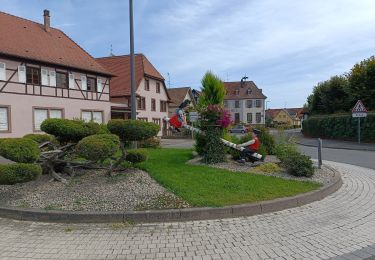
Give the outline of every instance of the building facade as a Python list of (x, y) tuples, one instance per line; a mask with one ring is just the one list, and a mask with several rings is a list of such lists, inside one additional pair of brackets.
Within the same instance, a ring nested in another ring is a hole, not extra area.
[(224, 103), (224, 107), (230, 112), (233, 123), (242, 123), (256, 125), (265, 125), (265, 101), (267, 97), (262, 93), (262, 90), (257, 87), (253, 81), (245, 82), (246, 81), (240, 82), (223, 82), (226, 89), (226, 93)]
[(178, 87), (176, 88), (169, 88), (168, 91), (171, 101), (169, 104), (169, 117), (172, 117), (175, 113), (177, 109), (184, 100), (189, 100), (191, 101), (190, 106), (194, 108), (196, 104), (196, 100), (190, 87)]
[(99, 123), (106, 123), (110, 118), (110, 80), (112, 75), (98, 63), (86, 52), (60, 30), (50, 27), (50, 18), (49, 11), (44, 10), (44, 24), (38, 23), (0, 12), (0, 33), (1, 37), (0, 46), (0, 138), (9, 137), (19, 137), (31, 133), (41, 133), (40, 126), (46, 118), (55, 118), (82, 119), (88, 121), (92, 120)]
[[(158, 124), (160, 127), (160, 131), (158, 135), (161, 136), (163, 128), (164, 129), (168, 127), (163, 119), (168, 117), (168, 104), (170, 100), (165, 84), (165, 81), (163, 77), (143, 54), (135, 54), (135, 67), (137, 106), (137, 119)], [(110, 94), (111, 106), (111, 117), (119, 119), (127, 119), (131, 118), (131, 103), (130, 99), (131, 95), (130, 76), (130, 55), (123, 55), (121, 56), (114, 56), (99, 58), (96, 59), (102, 66), (112, 73), (116, 75), (111, 81), (111, 90)]]

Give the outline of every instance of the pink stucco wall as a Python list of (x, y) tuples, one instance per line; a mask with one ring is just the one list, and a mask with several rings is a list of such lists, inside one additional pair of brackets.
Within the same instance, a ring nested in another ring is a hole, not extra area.
[[(104, 88), (102, 93), (81, 90), (81, 75), (92, 76), (96, 77), (95, 75), (79, 73), (75, 71), (65, 71), (74, 74), (76, 80), (73, 89), (63, 89), (50, 86), (34, 86), (29, 84), (19, 83), (17, 71), (20, 62), (10, 60), (0, 59), (0, 62), (4, 62), (7, 68), (5, 81), (0, 81), (0, 106), (9, 106), (10, 109), (11, 133), (4, 133), (0, 132), (0, 138), (11, 137), (20, 137), (26, 134), (33, 133), (33, 108), (58, 108), (63, 110), (64, 118), (70, 119), (77, 118), (81, 118), (81, 110), (90, 110), (103, 111), (104, 122), (107, 122), (110, 118), (109, 85), (109, 79), (104, 77), (98, 77), (102, 79)], [(54, 68), (41, 66), (49, 71), (55, 70)], [(107, 84), (104, 86), (105, 81)]]

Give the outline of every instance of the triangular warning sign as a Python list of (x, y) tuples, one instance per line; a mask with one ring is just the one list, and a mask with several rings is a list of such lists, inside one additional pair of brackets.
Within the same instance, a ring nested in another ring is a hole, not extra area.
[(358, 100), (356, 104), (352, 110), (353, 113), (358, 112), (367, 112), (367, 110), (364, 106), (361, 100)]

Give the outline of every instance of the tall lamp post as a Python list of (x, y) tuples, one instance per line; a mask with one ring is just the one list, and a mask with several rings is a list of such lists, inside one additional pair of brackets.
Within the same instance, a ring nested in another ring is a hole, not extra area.
[(131, 77), (131, 119), (135, 120), (136, 118), (136, 105), (135, 84), (135, 65), (134, 44), (134, 36), (133, 15), (133, 0), (129, 0), (129, 6), (130, 34), (130, 57)]

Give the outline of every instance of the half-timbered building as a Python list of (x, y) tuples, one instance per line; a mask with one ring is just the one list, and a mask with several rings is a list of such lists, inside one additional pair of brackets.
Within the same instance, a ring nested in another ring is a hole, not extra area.
[(0, 137), (16, 137), (31, 133), (40, 133), (40, 125), (47, 118), (55, 118), (82, 119), (88, 121), (92, 120), (99, 123), (106, 123), (110, 118), (110, 107), (109, 85), (112, 74), (105, 69), (91, 56), (63, 32), (50, 26), (50, 19), (49, 10), (44, 10), (44, 23), (42, 24), (4, 13), (0, 11)]

